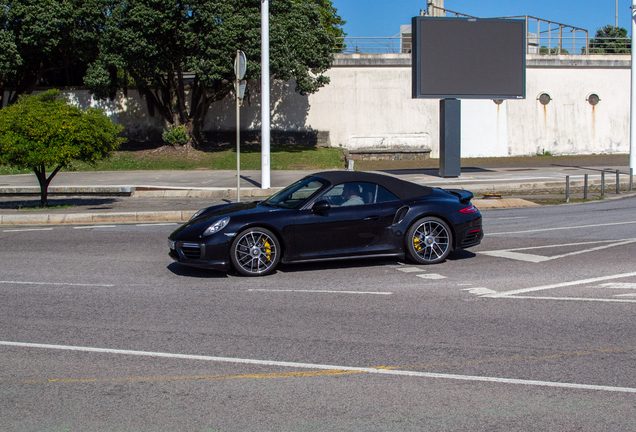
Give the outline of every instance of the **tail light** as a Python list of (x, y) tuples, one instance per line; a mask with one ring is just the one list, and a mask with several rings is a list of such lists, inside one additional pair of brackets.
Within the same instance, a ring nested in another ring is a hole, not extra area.
[(478, 210), (474, 205), (470, 205), (470, 206), (460, 210), (461, 213), (465, 214), (469, 214), (478, 212)]

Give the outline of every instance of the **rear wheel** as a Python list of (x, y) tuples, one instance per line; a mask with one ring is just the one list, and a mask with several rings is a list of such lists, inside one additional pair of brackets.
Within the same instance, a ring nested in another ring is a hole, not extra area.
[(279, 262), (281, 249), (278, 241), (275, 235), (270, 231), (264, 228), (251, 228), (239, 234), (232, 243), (231, 250), (231, 261), (238, 272), (247, 276), (262, 276), (271, 273)]
[(424, 217), (415, 222), (408, 231), (406, 241), (406, 247), (411, 258), (418, 263), (423, 264), (435, 264), (445, 260), (451, 250), (452, 236), (450, 229), (446, 223), (440, 219), (435, 217)]

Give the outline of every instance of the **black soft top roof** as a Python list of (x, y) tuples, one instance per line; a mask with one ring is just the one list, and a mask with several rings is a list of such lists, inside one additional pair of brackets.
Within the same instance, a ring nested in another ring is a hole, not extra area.
[(335, 185), (347, 182), (363, 182), (376, 183), (385, 188), (402, 200), (420, 197), (432, 193), (432, 188), (399, 179), (395, 177), (380, 174), (364, 172), (342, 171), (325, 171), (314, 174), (314, 176), (320, 177)]

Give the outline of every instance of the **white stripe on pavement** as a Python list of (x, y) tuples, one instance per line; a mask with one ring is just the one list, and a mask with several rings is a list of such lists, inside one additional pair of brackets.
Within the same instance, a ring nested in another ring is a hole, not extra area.
[(290, 362), (247, 359), (209, 356), (128, 350), (59, 345), (55, 345), (32, 343), (25, 343), (6, 341), (0, 341), (0, 345), (28, 348), (50, 349), (85, 352), (167, 358), (246, 364), (325, 370), (339, 370), (398, 376), (405, 376), (483, 382), (532, 386), (613, 392), (636, 393), (636, 388), (607, 386), (586, 384), (556, 382), (507, 378), (435, 373), (376, 368), (343, 366), (318, 364)]

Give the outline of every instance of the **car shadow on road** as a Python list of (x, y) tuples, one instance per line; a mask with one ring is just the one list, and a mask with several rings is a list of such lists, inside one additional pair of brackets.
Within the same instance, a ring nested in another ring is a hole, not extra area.
[(472, 252), (465, 250), (462, 249), (451, 252), (448, 256), (447, 259), (449, 261), (456, 261), (468, 259), (477, 257), (476, 256), (476, 254)]
[(228, 273), (216, 270), (199, 268), (186, 266), (176, 263), (172, 263), (167, 266), (167, 268), (169, 271), (178, 276), (206, 279), (223, 279), (228, 277)]
[(357, 268), (366, 268), (386, 266), (395, 266), (400, 265), (400, 262), (404, 263), (404, 261), (402, 260), (382, 258), (367, 258), (365, 259), (357, 259), (334, 261), (313, 262), (288, 264), (279, 264), (276, 270), (282, 273), (290, 273), (321, 270), (330, 271)]

